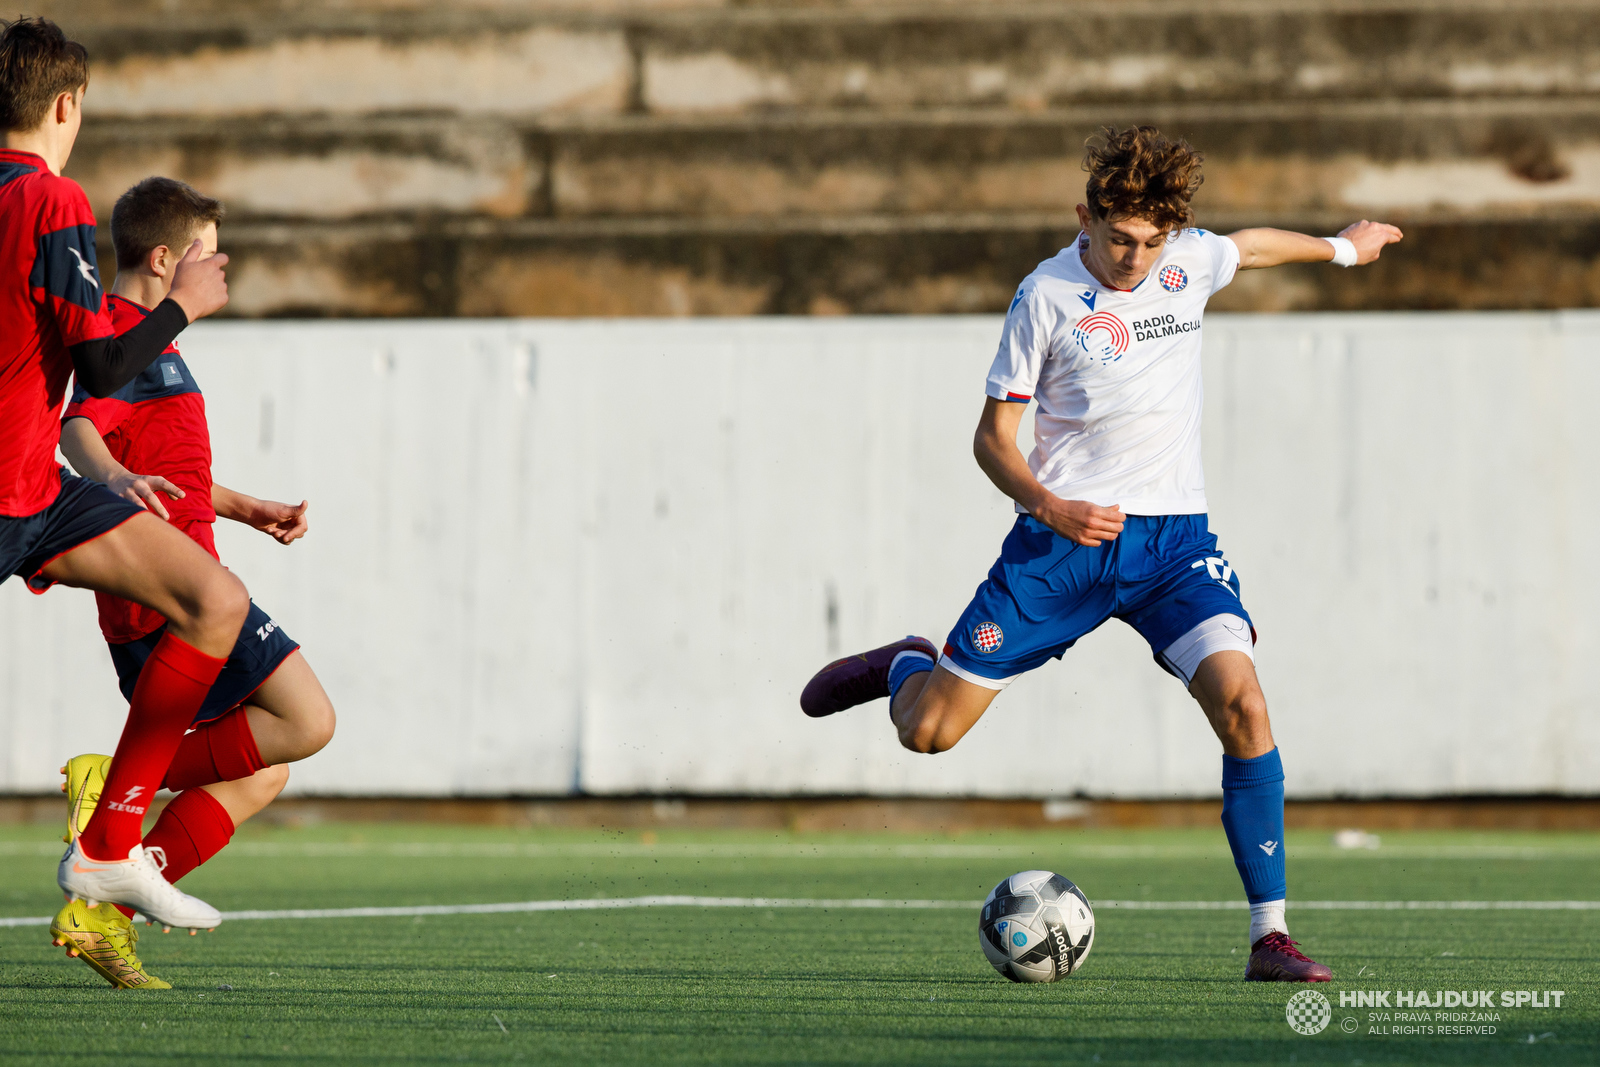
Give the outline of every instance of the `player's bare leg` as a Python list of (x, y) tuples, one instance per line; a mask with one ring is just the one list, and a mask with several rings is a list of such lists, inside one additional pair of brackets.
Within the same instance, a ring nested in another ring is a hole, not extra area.
[(1221, 651), (1208, 656), (1200, 665), (1189, 688), (1190, 692), (1201, 706), (1227, 754), (1236, 758), (1246, 759), (1261, 756), (1275, 747), (1270, 725), (1265, 697), (1260, 687), (1254, 664), (1249, 655), (1236, 651)]
[(1260, 869), (1277, 863), (1275, 899), (1251, 900), (1251, 950), (1245, 977), (1257, 981), (1319, 982), (1331, 980), (1331, 969), (1301, 954), (1286, 930), (1283, 893), (1282, 776), (1265, 701), (1251, 657), (1242, 651), (1218, 651), (1200, 662), (1189, 689), (1204, 711), (1224, 749), (1224, 826), (1245, 883), (1273, 881), (1273, 875)]
[(248, 778), (218, 783), (200, 787), (222, 806), (236, 827), (268, 806), (282, 791), (289, 779), (289, 767), (281, 763), (264, 768)]
[(949, 750), (977, 723), (999, 692), (968, 682), (941, 666), (936, 666), (932, 671), (913, 674), (902, 683), (891, 704), (891, 718), (895, 725), (902, 745), (912, 751), (931, 754)]
[(327, 745), (334, 733), (336, 718), (332, 703), (304, 656), (297, 650), (289, 655), (267, 680), (251, 696), (245, 708), (250, 728), (262, 759), (269, 764), (289, 763), (310, 757)]
[(160, 612), (168, 621), (168, 632), (204, 654), (224, 660), (232, 649), (249, 607), (249, 596), (240, 580), (179, 530), (149, 513), (138, 515), (100, 537), (79, 546), (50, 563), (41, 573), (48, 579), (70, 587), (87, 588), (120, 596)]

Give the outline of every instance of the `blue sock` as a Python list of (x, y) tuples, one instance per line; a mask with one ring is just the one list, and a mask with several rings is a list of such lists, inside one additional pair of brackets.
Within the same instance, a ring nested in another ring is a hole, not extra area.
[(1286, 899), (1286, 878), (1283, 840), (1284, 818), (1284, 777), (1278, 748), (1251, 759), (1239, 759), (1223, 754), (1223, 781), (1224, 799), (1221, 819), (1249, 901), (1255, 903)]
[(900, 688), (913, 674), (933, 671), (934, 661), (924, 653), (907, 651), (899, 653), (891, 665), (889, 679), (890, 699), (892, 703)]

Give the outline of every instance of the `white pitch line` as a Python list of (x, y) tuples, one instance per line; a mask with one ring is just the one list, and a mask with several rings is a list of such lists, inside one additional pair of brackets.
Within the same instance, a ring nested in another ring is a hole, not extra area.
[[(1232, 860), (1224, 845), (1103, 845), (1065, 841), (1045, 844), (935, 844), (711, 843), (669, 842), (646, 844), (637, 842), (595, 843), (302, 842), (290, 843), (244, 841), (229, 845), (228, 855), (241, 858), (303, 857), (336, 859), (371, 855), (429, 859), (434, 858), (675, 858), (868, 859), (983, 859), (1013, 857), (1050, 857), (1087, 860), (1178, 859)], [(1600, 844), (1577, 843), (1555, 847), (1495, 845), (1385, 845), (1375, 849), (1342, 849), (1327, 845), (1301, 844), (1289, 846), (1296, 858), (1349, 859), (1529, 860), (1600, 857)], [(0, 855), (59, 856), (62, 845), (52, 842), (12, 842), (0, 842)]]
[[(980, 908), (978, 901), (921, 899), (899, 900), (872, 898), (764, 898), (658, 895), (626, 898), (590, 898), (478, 904), (234, 911), (222, 913), (225, 920), (376, 918), (608, 910), (669, 907), (775, 909), (957, 910)], [(1518, 901), (1465, 900), (1443, 901), (1290, 901), (1288, 907), (1300, 910), (1347, 911), (1600, 911), (1600, 901), (1574, 900)], [(1180, 911), (1248, 910), (1248, 904), (1241, 900), (1211, 901), (1153, 901), (1102, 900), (1093, 903), (1097, 909)], [(0, 918), (0, 927), (49, 925), (50, 916)]]

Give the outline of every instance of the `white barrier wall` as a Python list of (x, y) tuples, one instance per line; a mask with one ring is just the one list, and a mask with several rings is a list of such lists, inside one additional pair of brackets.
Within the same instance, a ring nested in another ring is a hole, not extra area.
[[(979, 318), (225, 323), (197, 325), (182, 342), (210, 406), (218, 481), (258, 495), (311, 500), (312, 534), (288, 549), (237, 525), (219, 523), (218, 545), (261, 603), (303, 644), (340, 710), (339, 734), (325, 752), (296, 768), (291, 790), (413, 795), (599, 792), (855, 793), (1161, 797), (1218, 793), (1219, 751), (1196, 706), (1130, 629), (1114, 621), (1008, 691), (957, 750), (931, 758), (898, 749), (881, 703), (816, 723), (801, 716), (795, 699), (806, 678), (830, 657), (918, 631), (941, 640), (995, 556), (1013, 513), (972, 462), (969, 445), (999, 320)], [(1212, 517), (1260, 630), (1259, 662), (1294, 796), (1600, 791), (1600, 625), (1596, 621), (1600, 479), (1600, 315), (1578, 314), (1213, 316), (1207, 324), (1206, 458)], [(33, 598), (15, 580), (0, 588), (0, 790), (52, 790), (64, 756), (113, 746), (123, 710), (87, 592), (64, 590)]]

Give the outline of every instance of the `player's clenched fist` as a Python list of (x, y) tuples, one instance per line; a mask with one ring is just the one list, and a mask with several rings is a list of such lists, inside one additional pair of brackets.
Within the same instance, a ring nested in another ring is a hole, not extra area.
[(205, 255), (202, 240), (196, 239), (174, 269), (173, 284), (168, 296), (183, 308), (190, 322), (214, 313), (226, 305), (228, 298), (227, 285), (223, 268), (229, 260), (226, 254)]
[(1122, 531), (1126, 517), (1119, 506), (1103, 507), (1081, 500), (1059, 500), (1037, 510), (1033, 516), (1059, 535), (1077, 544), (1089, 547), (1097, 547), (1104, 541), (1114, 540)]
[(308, 502), (304, 500), (296, 506), (273, 501), (257, 501), (252, 516), (246, 520), (249, 524), (273, 537), (281, 543), (287, 545), (305, 535), (309, 528), (309, 522), (306, 516)]

